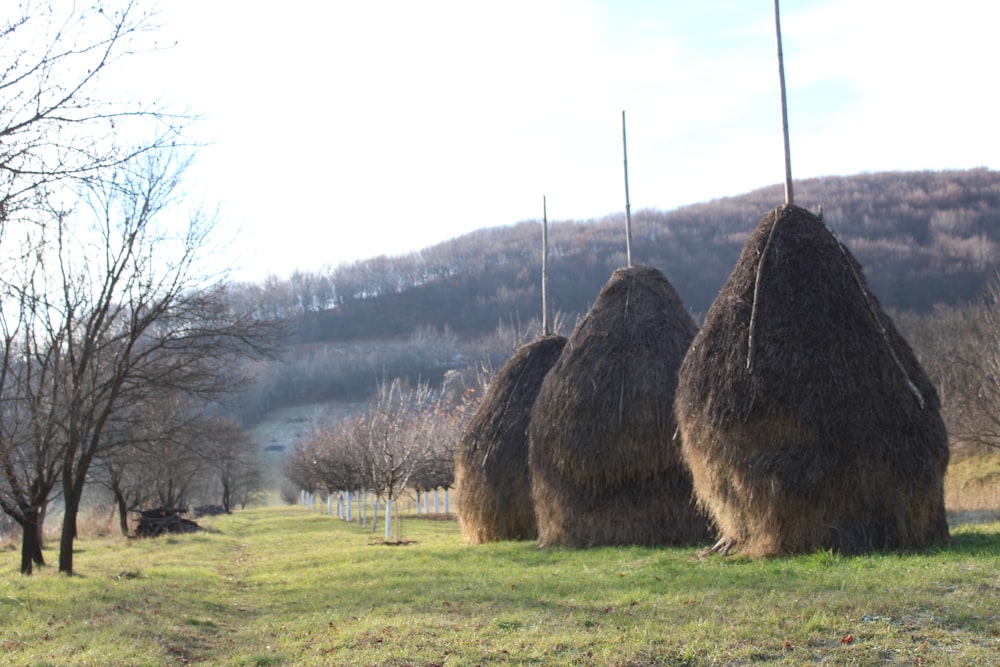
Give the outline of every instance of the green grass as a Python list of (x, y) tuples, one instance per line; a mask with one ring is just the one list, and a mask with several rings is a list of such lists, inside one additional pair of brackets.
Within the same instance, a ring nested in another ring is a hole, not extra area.
[(4, 665), (570, 665), (687, 665), (718, 664), (951, 665), (994, 664), (1000, 652), (1000, 523), (957, 527), (949, 548), (914, 554), (885, 554), (848, 558), (825, 553), (762, 561), (716, 558), (698, 562), (695, 549), (603, 548), (587, 550), (537, 549), (531, 542), (463, 546), (455, 522), (407, 519), (403, 529), (410, 546), (384, 546), (365, 529), (298, 508), (262, 508), (206, 521), (213, 533), (128, 542), (120, 538), (81, 538), (75, 563), (81, 575), (66, 579), (49, 567), (28, 578), (18, 575), (19, 553), (14, 548), (0, 552), (0, 656)]

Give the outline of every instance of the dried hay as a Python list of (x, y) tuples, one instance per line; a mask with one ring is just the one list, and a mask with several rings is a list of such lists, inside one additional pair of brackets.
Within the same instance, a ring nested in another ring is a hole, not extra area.
[(570, 337), (558, 361), (546, 377), (536, 399), (529, 428), (531, 474), (540, 545), (586, 546), (636, 544), (679, 544), (709, 540), (708, 524), (693, 502), (691, 480), (680, 455), (672, 409), (679, 365), (698, 328), (671, 285), (657, 268), (633, 267), (615, 271), (589, 312)]
[(745, 555), (758, 556), (826, 549), (852, 553), (886, 549), (914, 549), (948, 540), (943, 500), (943, 479), (948, 460), (948, 445), (937, 393), (910, 348), (868, 289), (859, 264), (813, 213), (788, 205), (765, 216), (748, 241), (732, 273), (711, 308), (682, 365), (676, 405), (684, 456), (692, 471), (696, 496), (718, 526), (723, 546), (733, 545)]
[(536, 539), (537, 530), (530, 485), (527, 429), (532, 407), (544, 377), (556, 361), (566, 342), (563, 336), (547, 335), (519, 348), (491, 382), (485, 396), (466, 428), (457, 448), (455, 467), (456, 484), (462, 491), (462, 502), (459, 507), (458, 519), (462, 535), (466, 542), (476, 544), (493, 541)]

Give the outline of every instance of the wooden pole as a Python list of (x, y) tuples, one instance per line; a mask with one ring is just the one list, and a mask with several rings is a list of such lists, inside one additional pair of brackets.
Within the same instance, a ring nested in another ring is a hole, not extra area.
[(785, 194), (786, 204), (790, 205), (794, 203), (791, 163), (786, 91), (784, 71), (779, 9), (779, 0), (774, 0), (774, 9), (778, 62), (780, 97), (781, 105), (783, 138), (784, 142), (785, 178)]
[(626, 235), (627, 266), (632, 268), (632, 235), (630, 209), (629, 186), (628, 176), (627, 153), (626, 128), (625, 121), (625, 112), (623, 109), (622, 114), (623, 159), (624, 169), (625, 199)]
[(547, 297), (548, 263), (547, 215), (547, 203), (546, 198), (543, 194), (543, 216), (542, 239), (542, 331), (543, 335), (549, 335), (551, 332), (548, 314)]

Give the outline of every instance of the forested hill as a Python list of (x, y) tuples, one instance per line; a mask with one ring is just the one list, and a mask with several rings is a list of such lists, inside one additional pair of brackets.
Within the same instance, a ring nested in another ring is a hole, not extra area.
[[(496, 329), (498, 322), (523, 323), (540, 315), (541, 224), (534, 221), (480, 230), (405, 256), (374, 258), (340, 266), (319, 274), (298, 273), (285, 280), (272, 279), (265, 285), (234, 285), (234, 297), (263, 289), (266, 306), (299, 322), (297, 341), (382, 339), (410, 335), (423, 327), (448, 328), (460, 337), (474, 337)], [(821, 205), (826, 223), (862, 263), (871, 286), (885, 306), (906, 310), (925, 310), (937, 303), (957, 303), (976, 298), (1000, 254), (1000, 173), (982, 168), (964, 171), (879, 173), (796, 181), (796, 203), (816, 211)], [(748, 235), (767, 211), (783, 201), (783, 189), (779, 185), (670, 211), (643, 210), (633, 214), (633, 261), (662, 269), (693, 312), (704, 314), (730, 272)], [(626, 264), (624, 214), (586, 221), (549, 221), (549, 302), (571, 322), (586, 311), (613, 270)]]

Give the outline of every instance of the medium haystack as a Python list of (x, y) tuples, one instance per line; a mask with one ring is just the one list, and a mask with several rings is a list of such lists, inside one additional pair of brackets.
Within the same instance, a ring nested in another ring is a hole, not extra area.
[(696, 496), (718, 525), (721, 551), (734, 546), (745, 555), (758, 556), (826, 549), (849, 553), (888, 549), (911, 549), (944, 542), (948, 537), (942, 486), (948, 459), (947, 434), (939, 412), (939, 398), (912, 351), (868, 289), (858, 262), (814, 214), (796, 206), (784, 206), (766, 215), (750, 237), (732, 273), (711, 308), (684, 361), (675, 405), (684, 455), (693, 473)]
[(527, 430), (532, 407), (544, 377), (556, 361), (566, 342), (565, 336), (547, 335), (519, 348), (490, 383), (487, 392), (464, 432), (456, 452), (455, 467), (456, 486), (461, 490), (461, 501), (458, 514), (460, 529), (466, 542), (475, 544), (493, 541), (536, 539), (537, 530), (530, 485)]
[(657, 268), (632, 267), (616, 270), (590, 310), (571, 335), (558, 361), (544, 380), (535, 403), (529, 428), (531, 474), (540, 545), (577, 546), (640, 544), (645, 545), (691, 543), (709, 539), (708, 524), (693, 502), (691, 479), (681, 458), (672, 408), (679, 366), (697, 328), (672, 286)]

